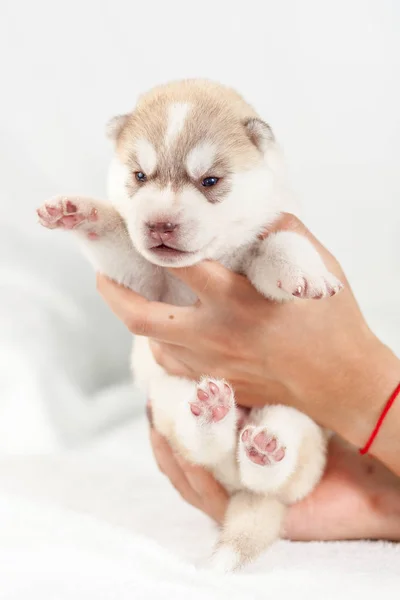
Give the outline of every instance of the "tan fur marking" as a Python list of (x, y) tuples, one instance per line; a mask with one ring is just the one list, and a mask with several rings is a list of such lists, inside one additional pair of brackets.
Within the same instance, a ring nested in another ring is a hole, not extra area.
[[(245, 122), (257, 116), (253, 108), (235, 91), (216, 83), (204, 80), (186, 80), (157, 87), (141, 97), (134, 112), (130, 116), (117, 141), (117, 151), (121, 161), (134, 170), (137, 163), (135, 152), (135, 142), (139, 139), (147, 139), (157, 154), (157, 170), (152, 176), (152, 181), (162, 189), (169, 184), (174, 191), (181, 190), (184, 186), (193, 185), (211, 202), (221, 201), (230, 188), (229, 180), (232, 173), (245, 170), (261, 161), (262, 157), (246, 131)], [(211, 175), (221, 178), (215, 189), (202, 187), (199, 181), (188, 172), (186, 160), (195, 147), (202, 144), (208, 144), (216, 149), (214, 164), (209, 166), (213, 173), (204, 173), (198, 175)], [(171, 106), (190, 106), (175, 143), (166, 145), (165, 141), (168, 137), (168, 115), (171, 115)]]

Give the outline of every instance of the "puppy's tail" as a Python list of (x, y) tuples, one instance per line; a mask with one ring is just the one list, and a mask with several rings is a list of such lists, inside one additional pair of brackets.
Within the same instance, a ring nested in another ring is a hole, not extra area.
[(250, 492), (245, 491), (234, 494), (230, 501), (221, 535), (211, 559), (211, 569), (224, 573), (231, 572), (238, 569), (247, 563), (255, 559), (268, 547), (279, 538), (286, 509), (285, 505), (275, 498), (254, 494)]

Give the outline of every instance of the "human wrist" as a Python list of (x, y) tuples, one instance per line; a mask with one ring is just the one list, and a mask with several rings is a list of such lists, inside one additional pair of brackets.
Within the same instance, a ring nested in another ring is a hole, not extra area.
[[(314, 372), (312, 377), (304, 377), (304, 384), (297, 387), (296, 391), (301, 405), (312, 407), (313, 412), (307, 411), (312, 417), (325, 427), (334, 431), (350, 443), (358, 447), (364, 447), (388, 399), (400, 380), (400, 360), (368, 330), (355, 343), (346, 345), (338, 356), (332, 358), (327, 367)], [(369, 452), (394, 470), (396, 462), (399, 469), (399, 459), (393, 455), (400, 452), (399, 430), (400, 416), (400, 402), (396, 402)], [(387, 438), (391, 440), (390, 447)]]
[[(379, 355), (379, 360), (375, 366), (374, 386), (371, 386), (370, 407), (369, 411), (371, 422), (371, 426), (366, 436), (359, 445), (364, 447), (372, 433), (389, 400), (400, 381), (400, 360), (391, 350), (382, 344)], [(400, 397), (396, 396), (378, 431), (369, 449), (368, 453), (382, 462), (400, 477)]]
[[(363, 448), (369, 439), (387, 402), (400, 380), (400, 361), (391, 350), (376, 338), (373, 338), (367, 346), (362, 360), (357, 362), (354, 371), (350, 369), (351, 381), (347, 380), (347, 385), (342, 388), (342, 399), (348, 409), (343, 411), (343, 419), (340, 419), (340, 435), (358, 447)], [(400, 418), (399, 405), (396, 403), (385, 419), (378, 434), (371, 447), (369, 453), (383, 462), (393, 470), (398, 470), (400, 467), (398, 458), (400, 449), (399, 438), (399, 428)]]

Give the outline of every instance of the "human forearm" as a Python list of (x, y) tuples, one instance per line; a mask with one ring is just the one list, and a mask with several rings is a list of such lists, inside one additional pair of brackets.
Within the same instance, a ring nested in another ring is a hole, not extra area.
[[(383, 344), (369, 332), (362, 347), (355, 351), (354, 346), (344, 347), (343, 352), (336, 364), (329, 364), (323, 369), (305, 373), (294, 382), (287, 399), (290, 403), (306, 407), (313, 412), (311, 416), (324, 426), (334, 431), (358, 448), (363, 448), (371, 434), (388, 399), (400, 381), (400, 360)], [(371, 447), (369, 453), (380, 460), (396, 473), (400, 475), (400, 401), (395, 401)]]

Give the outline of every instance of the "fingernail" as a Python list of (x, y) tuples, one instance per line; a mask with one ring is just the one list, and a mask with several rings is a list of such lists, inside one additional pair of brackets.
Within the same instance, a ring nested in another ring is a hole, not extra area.
[(150, 428), (154, 427), (153, 426), (153, 416), (152, 412), (151, 403), (149, 400), (146, 405), (146, 414), (149, 424)]

